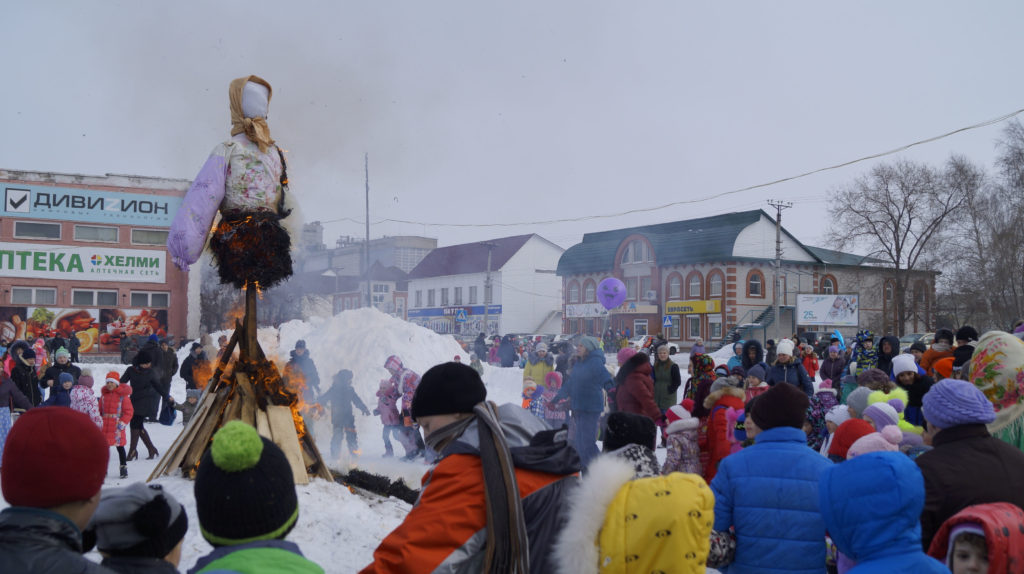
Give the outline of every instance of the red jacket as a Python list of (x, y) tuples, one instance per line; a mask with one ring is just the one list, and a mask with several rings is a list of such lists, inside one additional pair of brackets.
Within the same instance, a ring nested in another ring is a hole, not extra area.
[(811, 354), (809, 355), (805, 354), (802, 358), (803, 365), (809, 376), (813, 381), (819, 368), (818, 356)]
[[(654, 399), (654, 383), (651, 377), (652, 367), (647, 359), (644, 359), (629, 372), (624, 381), (620, 384), (616, 393), (616, 403), (619, 411), (643, 415), (648, 417), (657, 422), (663, 416)], [(636, 356), (646, 355), (638, 352)]]
[[(424, 475), (420, 498), (400, 525), (383, 540), (373, 554), (374, 562), (363, 569), (361, 573), (426, 574), (438, 571), (479, 571), (483, 562), (487, 520), (483, 468), (479, 453), (478, 421), (474, 421), (455, 441), (442, 450), (440, 462)], [(578, 454), (563, 441), (531, 446), (531, 439), (543, 431), (554, 434), (538, 419), (514, 404), (504, 404), (499, 409), (500, 422), (513, 456), (513, 463), (529, 539), (530, 572), (552, 572), (553, 543), (567, 515), (567, 492), (575, 485), (579, 462)]]
[[(118, 385), (115, 389), (111, 390), (105, 385), (102, 387), (99, 408), (103, 423), (102, 431), (110, 446), (126, 446), (125, 429), (135, 413), (130, 396), (133, 388), (127, 383)], [(122, 428), (118, 429), (118, 422), (125, 424)]]
[(945, 521), (932, 541), (928, 551), (929, 555), (947, 564), (947, 556), (950, 532), (954, 526), (964, 523), (972, 523), (979, 524), (983, 531), (988, 554), (988, 572), (1008, 573), (1017, 572), (1024, 563), (1024, 510), (1011, 503), (1001, 502), (972, 505), (965, 508)]
[(732, 446), (728, 439), (728, 420), (726, 409), (731, 408), (742, 411), (745, 405), (744, 400), (745, 394), (742, 389), (734, 387), (725, 387), (708, 395), (704, 402), (705, 406), (711, 413), (709, 417), (707, 447), (709, 454), (708, 463), (704, 469), (704, 478), (709, 484), (716, 474), (720, 461), (730, 454)]

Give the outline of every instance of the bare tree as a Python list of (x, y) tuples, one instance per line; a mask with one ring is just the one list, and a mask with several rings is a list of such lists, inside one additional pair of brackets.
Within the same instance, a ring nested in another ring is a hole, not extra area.
[(970, 323), (983, 331), (992, 328), (1006, 329), (1017, 318), (1024, 316), (1024, 129), (1018, 121), (1008, 124), (998, 145), (999, 153), (996, 160), (997, 173), (994, 178), (986, 178), (978, 168), (967, 166), (965, 160), (959, 163), (959, 183), (964, 184), (968, 198), (961, 215), (954, 217), (949, 227), (948, 243), (951, 253), (944, 268), (943, 289), (948, 310), (961, 324)]
[(891, 164), (881, 163), (846, 187), (838, 190), (837, 200), (829, 211), (833, 224), (829, 233), (831, 239), (840, 249), (859, 248), (868, 250), (870, 256), (886, 261), (893, 275), (897, 334), (902, 336), (913, 311), (907, 303), (913, 280), (923, 270), (933, 269), (939, 246), (937, 241), (948, 218), (963, 206), (967, 198), (962, 185), (951, 185), (950, 168), (944, 173), (928, 165), (907, 160), (899, 160)]

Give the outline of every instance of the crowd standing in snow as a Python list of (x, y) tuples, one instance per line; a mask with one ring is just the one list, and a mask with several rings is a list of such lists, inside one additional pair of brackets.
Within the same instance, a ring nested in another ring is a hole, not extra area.
[[(941, 334), (930, 348), (893, 352), (899, 341), (862, 331), (848, 350), (833, 340), (814, 380), (810, 378), (806, 349), (788, 338), (775, 343), (776, 361), (770, 364), (759, 341), (748, 340), (731, 347), (732, 369), (705, 353), (692, 357), (693, 375), (684, 381), (665, 344), (647, 353), (615, 347), (616, 368), (606, 364), (602, 340), (582, 336), (573, 350), (552, 355), (543, 344), (523, 348), (523, 402), (498, 406), (488, 402), (479, 370), (455, 360), (429, 369), (422, 378), (393, 354), (383, 365), (391, 377), (380, 381), (374, 414), (381, 418), (386, 456), (393, 454), (391, 438), (403, 445), (407, 459), (432, 462), (418, 500), (403, 523), (381, 542), (365, 571), (595, 572), (638, 564), (649, 570), (699, 572), (710, 566), (725, 572), (1012, 572), (1024, 559), (1024, 451), (1024, 333), (977, 332), (967, 327)], [(200, 390), (188, 388), (186, 401), (175, 405), (168, 397), (164, 343), (149, 340), (122, 376), (107, 372), (96, 399), (92, 372), (75, 367), (63, 347), (39, 377), (31, 345), (11, 345), (4, 360), (14, 376), (0, 375), (0, 466), (0, 485), (11, 506), (0, 513), (0, 571), (175, 572), (187, 523), (179, 503), (158, 487), (137, 484), (99, 494), (112, 446), (124, 477), (136, 443), (148, 438), (142, 423), (155, 419), (161, 401), (190, 417)], [(299, 512), (290, 468), (278, 448), (241, 422), (220, 430), (200, 466), (194, 490), (203, 534), (216, 549), (191, 571), (325, 571), (285, 538)], [(353, 372), (342, 368), (326, 391), (308, 395), (331, 411), (333, 457), (345, 443), (351, 455), (360, 453), (353, 411), (371, 414), (352, 386)], [(301, 342), (292, 353), (292, 369), (304, 382), (320, 377)], [(626, 517), (659, 536), (625, 536), (621, 521)], [(80, 557), (93, 544), (104, 556), (101, 566)], [(201, 347), (186, 357), (203, 361)], [(11, 426), (12, 411), (25, 413)], [(919, 362), (931, 353), (931, 369)], [(655, 452), (665, 446), (664, 464)], [(565, 377), (556, 367), (565, 358)]]

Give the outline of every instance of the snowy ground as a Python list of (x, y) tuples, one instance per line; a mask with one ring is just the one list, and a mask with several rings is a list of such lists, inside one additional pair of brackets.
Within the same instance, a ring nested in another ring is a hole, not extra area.
[[(282, 368), (297, 340), (304, 339), (321, 376), (321, 391), (330, 387), (332, 376), (341, 369), (352, 370), (354, 387), (371, 412), (376, 406), (376, 393), (380, 380), (390, 377), (383, 366), (388, 355), (399, 354), (406, 366), (421, 374), (434, 365), (451, 359), (456, 355), (469, 356), (453, 339), (367, 308), (306, 322), (294, 321), (282, 325), (280, 329), (260, 329), (259, 338), (267, 357), (275, 357)], [(411, 506), (394, 498), (384, 499), (354, 494), (342, 485), (314, 479), (308, 486), (298, 486), (300, 517), (289, 539), (299, 544), (305, 555), (331, 573), (357, 572), (372, 560), (372, 552), (380, 542), (403, 518)], [(421, 478), (427, 467), (423, 462), (403, 462), (395, 458), (382, 458), (384, 451), (379, 417), (356, 414), (361, 454), (355, 461), (349, 458), (345, 449), (341, 458), (328, 461), (331, 466), (342, 471), (355, 465), (368, 471), (404, 479), (411, 488), (419, 488)], [(179, 569), (183, 572), (212, 549), (199, 532), (191, 481), (173, 476), (155, 479), (187, 508), (190, 523)], [(489, 401), (520, 403), (522, 369), (485, 366), (484, 381), (488, 389)], [(129, 479), (120, 480), (116, 453), (112, 449), (105, 489), (147, 479), (158, 460), (145, 460), (145, 448), (140, 444), (140, 459), (128, 464)], [(180, 417), (174, 426), (146, 425), (155, 444), (162, 454), (182, 430)], [(322, 455), (329, 457), (331, 431), (329, 415), (312, 425)], [(123, 374), (125, 364), (83, 364), (99, 382), (110, 369)], [(180, 402), (185, 396), (184, 380), (174, 376), (171, 395)], [(680, 354), (672, 357), (683, 368), (684, 380), (688, 355)], [(187, 346), (179, 352), (179, 363), (187, 356)], [(659, 458), (664, 458), (664, 449), (658, 449)], [(98, 562), (99, 556), (94, 553), (90, 557)], [(402, 447), (394, 443), (399, 456)], [(609, 362), (614, 363), (614, 355), (608, 355)], [(8, 505), (0, 499), (0, 508)]]

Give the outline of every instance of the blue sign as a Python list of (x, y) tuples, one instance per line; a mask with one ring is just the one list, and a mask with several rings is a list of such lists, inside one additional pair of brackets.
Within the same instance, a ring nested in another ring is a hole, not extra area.
[(458, 322), (463, 323), (467, 321), (467, 315), (465, 309), (459, 309), (455, 316), (455, 321)]
[(12, 217), (38, 219), (72, 219), (83, 222), (169, 227), (184, 198), (173, 196), (44, 186), (16, 184), (4, 184), (2, 196), (3, 206), (0, 215)]
[(664, 316), (663, 317), (663, 327), (670, 327), (673, 325), (672, 318), (670, 315), (666, 315)]
[[(431, 317), (449, 315), (453, 313), (446, 313), (444, 307), (432, 307), (430, 308), (412, 308), (408, 310), (407, 317), (411, 318), (422, 317)], [(484, 316), (484, 305), (478, 305), (457, 309), (456, 314), (459, 310), (468, 311), (467, 316)], [(488, 306), (488, 314), (493, 318), (502, 314), (502, 305), (498, 304), (493, 304)]]

